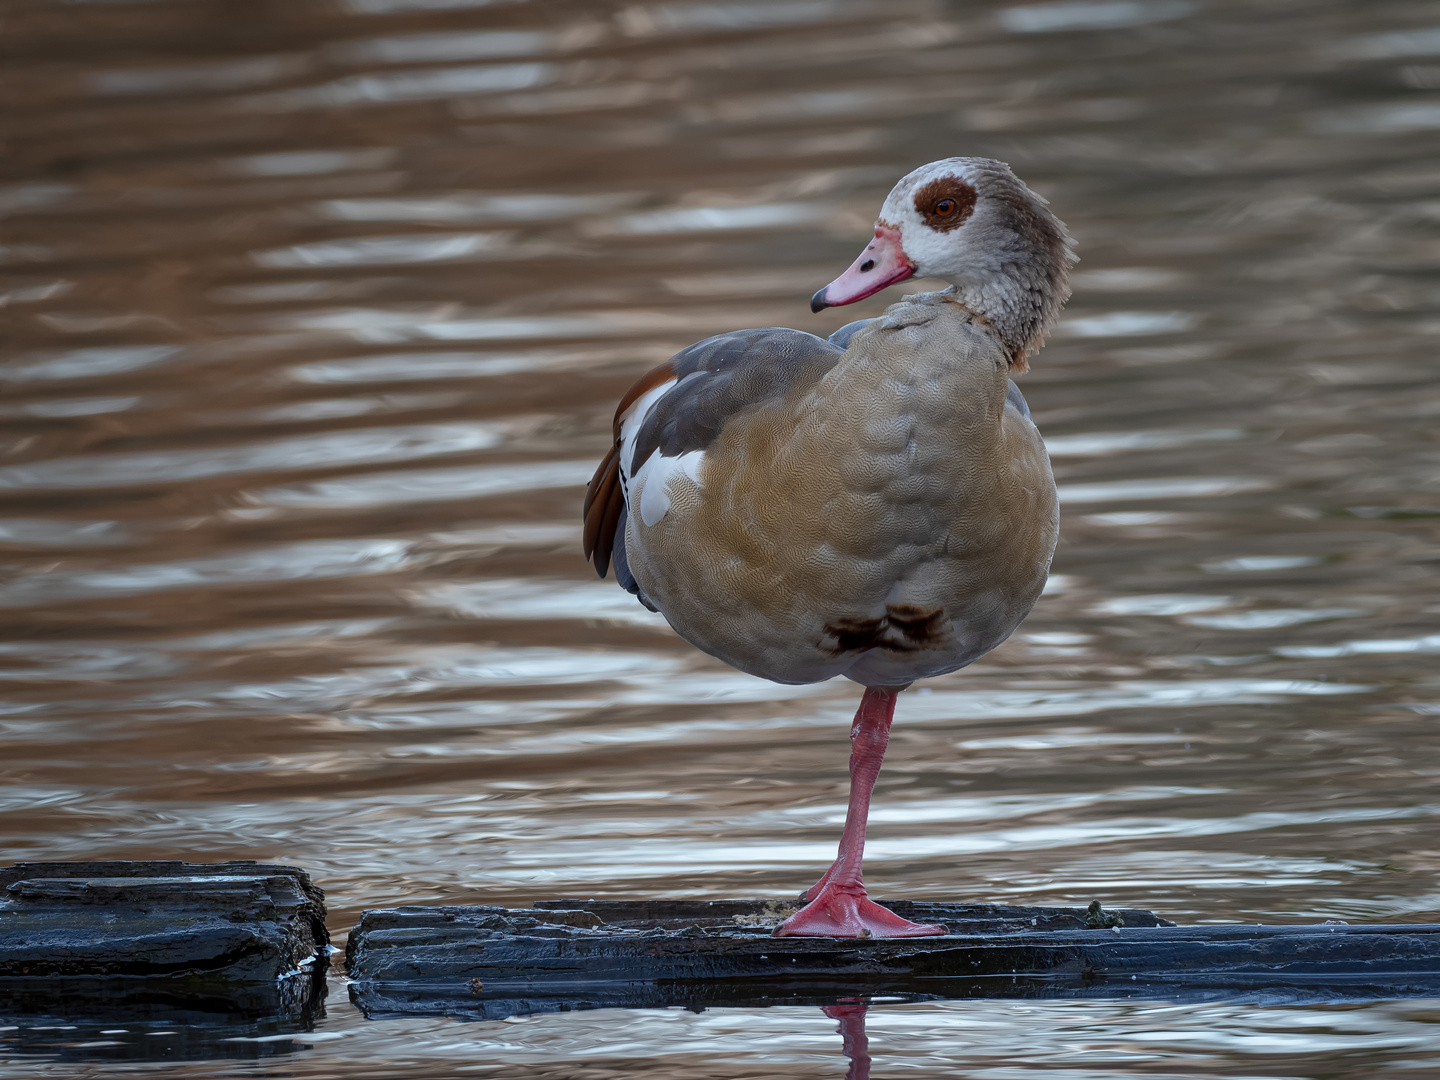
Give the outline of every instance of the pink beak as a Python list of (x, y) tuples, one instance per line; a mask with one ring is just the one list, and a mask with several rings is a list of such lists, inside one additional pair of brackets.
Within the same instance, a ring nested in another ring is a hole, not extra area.
[(850, 267), (832, 282), (814, 294), (811, 300), (812, 312), (818, 312), (827, 307), (848, 305), (870, 296), (891, 285), (912, 277), (916, 266), (903, 254), (900, 231), (884, 225), (876, 225), (874, 238)]

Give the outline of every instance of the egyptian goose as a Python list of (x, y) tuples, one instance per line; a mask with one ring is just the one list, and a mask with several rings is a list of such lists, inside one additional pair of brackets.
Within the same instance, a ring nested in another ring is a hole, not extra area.
[(1071, 243), (1063, 224), (1001, 161), (951, 157), (907, 174), (886, 197), (870, 244), (847, 270), (812, 297), (811, 310), (850, 304), (915, 275), (949, 280), (949, 289), (905, 297), (877, 318), (849, 324), (826, 339), (785, 327), (741, 330), (700, 341), (643, 376), (623, 397), (614, 416), (614, 443), (590, 482), (584, 506), (584, 551), (602, 578), (613, 564), (617, 581), (695, 646), (748, 673), (782, 683), (809, 683), (843, 675), (866, 687), (852, 728), (851, 793), (838, 858), (777, 934), (892, 938), (944, 934), (945, 927), (908, 922), (866, 897), (861, 866), (870, 796), (886, 749), (897, 694), (914, 681), (965, 667), (1006, 640), (1034, 605), (1046, 581), (1059, 530), (1056, 494), (1046, 449), (1010, 374), (1024, 372), (1069, 294)]

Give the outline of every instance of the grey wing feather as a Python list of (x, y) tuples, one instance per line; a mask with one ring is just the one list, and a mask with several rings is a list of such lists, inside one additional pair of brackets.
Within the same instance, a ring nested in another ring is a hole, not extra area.
[(1028, 419), (1030, 418), (1030, 412), (1028, 405), (1019, 388), (1014, 382), (1010, 380), (1006, 398), (1008, 404), (1014, 406), (1021, 415)]
[(628, 516), (628, 505), (621, 510), (617, 526), (611, 558), (617, 584), (626, 591), (636, 596), (640, 603), (651, 611), (658, 610), (643, 592), (629, 567), (625, 544), (625, 535)]
[(667, 457), (707, 448), (718, 436), (727, 421), (747, 408), (781, 399), (795, 386), (815, 382), (842, 357), (844, 349), (811, 334), (784, 328), (765, 328), (734, 332), (704, 340), (682, 351), (671, 361), (678, 383), (656, 401), (639, 431), (630, 468), (632, 474), (656, 451)]
[[(679, 352), (667, 365), (678, 381), (652, 404), (641, 426), (628, 470), (631, 475), (655, 452), (669, 457), (710, 446), (729, 418), (752, 406), (779, 399), (799, 383), (817, 381), (843, 355), (844, 349), (807, 333), (781, 327), (739, 331), (706, 339)], [(623, 467), (619, 474), (623, 500), (614, 533), (610, 557), (618, 584), (653, 612), (656, 608), (646, 597), (629, 566), (625, 542), (629, 511), (628, 472)]]
[(842, 349), (848, 348), (849, 343), (854, 334), (875, 320), (873, 319), (865, 319), (848, 323), (829, 336), (828, 340)]

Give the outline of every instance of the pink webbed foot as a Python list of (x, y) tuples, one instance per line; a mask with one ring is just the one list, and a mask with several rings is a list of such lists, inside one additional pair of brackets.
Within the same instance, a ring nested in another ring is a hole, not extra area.
[(814, 900), (779, 925), (773, 933), (777, 936), (811, 936), (861, 938), (889, 938), (939, 936), (948, 933), (944, 925), (914, 923), (870, 900), (862, 887), (857, 889), (826, 885)]

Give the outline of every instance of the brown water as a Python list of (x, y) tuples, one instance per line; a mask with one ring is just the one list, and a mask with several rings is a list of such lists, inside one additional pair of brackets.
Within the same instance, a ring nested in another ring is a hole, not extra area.
[[(0, 191), (1, 449), (3, 858), (278, 859), (308, 867), (329, 893), (337, 933), (369, 906), (590, 896), (729, 896), (795, 892), (831, 858), (842, 814), (853, 684), (771, 687), (698, 654), (580, 559), (577, 506), (619, 395), (639, 373), (700, 336), (775, 323), (826, 333), (886, 301), (811, 316), (806, 298), (853, 259), (886, 190), (909, 167), (954, 153), (1002, 157), (1050, 201), (1081, 242), (1074, 300), (1023, 387), (1054, 459), (1064, 513), (1052, 587), (1014, 639), (972, 668), (905, 694), (876, 800), (867, 872), (876, 895), (1145, 906), (1179, 921), (1440, 920), (1440, 438), (1440, 14), (1411, 0), (1089, 0), (1020, 7), (932, 0), (784, 0), (630, 5), (572, 0), (7, 0), (0, 93), (9, 104)], [(979, 1077), (1440, 1075), (1436, 1002), (1266, 1009), (1240, 1003), (969, 1002), (871, 1009), (875, 1070)], [(840, 1076), (836, 1024), (813, 1009), (615, 1012), (543, 1017), (525, 1026), (360, 1020), (337, 984), (325, 1023), (283, 1062), (286, 1075)], [(77, 1067), (24, 1061), (16, 1074), (57, 1075)]]

